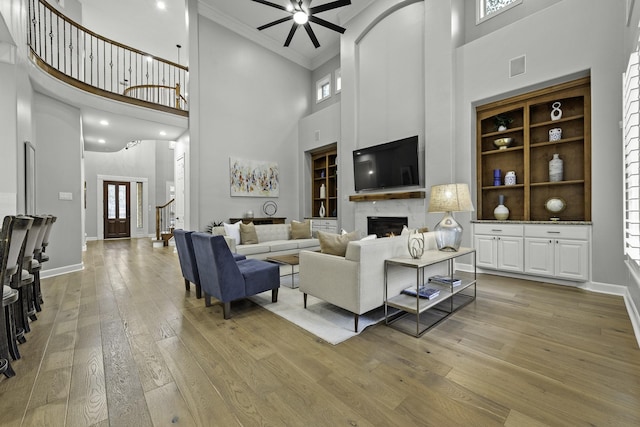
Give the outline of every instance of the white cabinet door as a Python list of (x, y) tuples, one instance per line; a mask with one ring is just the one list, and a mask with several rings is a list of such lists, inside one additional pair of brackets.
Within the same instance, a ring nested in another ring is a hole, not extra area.
[(540, 238), (525, 238), (524, 272), (527, 273), (548, 276), (554, 276), (554, 247), (553, 240)]
[(482, 268), (497, 269), (497, 240), (495, 236), (479, 235), (474, 236), (474, 247), (476, 250), (476, 266)]
[(523, 237), (506, 237), (502, 236), (497, 238), (497, 268), (504, 271), (523, 272)]
[(554, 245), (555, 247), (555, 273), (557, 277), (572, 280), (581, 280), (583, 281), (588, 279), (588, 245), (586, 241), (578, 240), (556, 240)]

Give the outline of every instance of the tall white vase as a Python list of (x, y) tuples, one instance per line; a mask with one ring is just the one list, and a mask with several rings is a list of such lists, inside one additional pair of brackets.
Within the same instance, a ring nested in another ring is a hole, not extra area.
[(319, 197), (322, 199), (326, 198), (326, 190), (324, 182), (320, 187), (320, 192)]
[(321, 205), (319, 211), (319, 217), (321, 217), (321, 218), (325, 216), (325, 208), (323, 202), (321, 202)]
[(549, 162), (549, 182), (558, 182), (563, 180), (563, 160), (559, 158), (559, 154), (553, 154), (553, 158)]

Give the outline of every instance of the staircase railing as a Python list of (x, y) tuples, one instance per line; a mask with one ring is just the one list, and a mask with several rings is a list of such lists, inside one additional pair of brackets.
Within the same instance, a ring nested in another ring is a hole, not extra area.
[(169, 239), (172, 234), (175, 227), (175, 199), (172, 199), (165, 204), (160, 206), (156, 206), (156, 240), (160, 240), (163, 236), (169, 235)]
[(29, 9), (28, 40), (32, 58), (38, 66), (63, 81), (87, 91), (114, 99), (187, 116), (187, 101), (179, 89), (187, 86), (188, 68), (170, 61), (154, 57), (147, 53), (100, 36), (63, 15), (44, 0), (27, 0)]

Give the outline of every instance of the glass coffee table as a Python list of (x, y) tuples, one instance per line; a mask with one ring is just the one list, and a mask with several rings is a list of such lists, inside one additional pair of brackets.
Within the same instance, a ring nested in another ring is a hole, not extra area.
[(299, 254), (290, 254), (288, 255), (283, 255), (267, 257), (266, 260), (267, 261), (275, 263), (282, 265), (287, 265), (291, 266), (291, 288), (298, 288), (295, 284), (294, 278), (295, 272), (295, 266), (299, 265)]

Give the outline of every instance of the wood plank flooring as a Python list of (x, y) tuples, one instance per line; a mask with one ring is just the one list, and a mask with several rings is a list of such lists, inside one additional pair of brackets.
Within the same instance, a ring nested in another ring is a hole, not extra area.
[(20, 350), (24, 358), (12, 364), (18, 376), (0, 379), (0, 425), (5, 426), (424, 426), (581, 426), (640, 426), (640, 353), (622, 298), (559, 286), (487, 275), (480, 276), (477, 300), (417, 339), (380, 324), (335, 347), (246, 300), (232, 304), (232, 319), (224, 321), (220, 305), (206, 308), (193, 291), (186, 293), (176, 254), (171, 247), (153, 248), (148, 239), (89, 242), (82, 271), (43, 280), (44, 306)]

